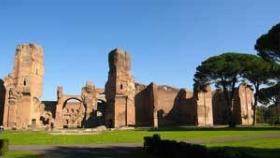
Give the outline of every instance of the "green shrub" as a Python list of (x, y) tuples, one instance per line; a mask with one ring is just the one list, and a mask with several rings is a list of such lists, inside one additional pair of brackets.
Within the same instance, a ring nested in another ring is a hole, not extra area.
[(2, 156), (6, 153), (8, 152), (9, 148), (9, 143), (8, 139), (0, 139), (0, 156)]
[(155, 135), (152, 137), (145, 137), (144, 140), (144, 148), (146, 152), (156, 157), (163, 158), (251, 158), (251, 156), (242, 151), (242, 150), (229, 147), (221, 147), (207, 148), (206, 146), (202, 145), (193, 144), (184, 142), (179, 142), (167, 140), (162, 140), (159, 135)]
[(207, 155), (207, 149), (205, 146), (192, 144), (188, 143), (181, 142), (179, 143), (175, 141), (165, 140), (161, 140), (159, 135), (155, 135), (152, 137), (145, 137), (144, 140), (144, 148), (146, 151), (147, 152), (155, 156), (163, 158), (198, 158), (202, 157), (205, 158)]

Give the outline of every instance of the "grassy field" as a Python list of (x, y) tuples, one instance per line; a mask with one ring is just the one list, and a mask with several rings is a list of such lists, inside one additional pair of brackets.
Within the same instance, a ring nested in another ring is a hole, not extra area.
[(16, 151), (16, 152), (14, 151), (12, 152), (8, 152), (5, 156), (4, 158), (38, 158), (38, 156), (37, 156), (33, 153), (29, 151)]
[[(230, 151), (236, 151), (241, 152), (250, 157), (254, 157), (258, 158), (265, 157), (280, 158), (280, 128), (265, 127), (263, 128), (237, 128), (233, 129), (227, 128), (207, 129), (187, 128), (166, 128), (155, 131), (153, 130), (146, 130), (142, 129), (121, 131), (109, 131), (94, 135), (55, 135), (45, 132), (32, 132), (6, 131), (0, 134), (0, 138), (5, 138), (10, 140), (10, 144), (15, 145), (55, 145), (78, 144), (107, 144), (130, 143), (143, 143), (143, 138), (146, 136), (151, 136), (158, 133), (164, 139), (183, 141), (200, 144), (204, 144), (210, 148), (222, 148), (226, 147), (230, 148)], [(13, 157), (18, 158), (17, 155), (27, 155), (25, 156), (18, 156), (22, 158), (33, 158), (32, 153), (20, 152), (10, 152), (6, 157), (8, 158)]]
[[(50, 144), (56, 145), (55, 144), (61, 145), (66, 144), (103, 144), (126, 143), (143, 143), (143, 138), (146, 136), (151, 136), (155, 134), (159, 134), (164, 139), (168, 139), (181, 141), (185, 141), (196, 142), (202, 144), (206, 144), (210, 146), (217, 146), (224, 145), (237, 146), (246, 145), (256, 147), (266, 147), (264, 148), (276, 147), (280, 148), (280, 128), (242, 128), (230, 129), (226, 128), (220, 129), (190, 129), (178, 128), (174, 129), (170, 128), (167, 128), (156, 131), (150, 130), (142, 130), (112, 131), (104, 132), (100, 134), (92, 135), (53, 135), (49, 133), (45, 132), (30, 132), (8, 131), (0, 134), (0, 138), (4, 138), (9, 139), (11, 145), (35, 145), (39, 144), (43, 145)], [(259, 142), (263, 142), (260, 144)]]

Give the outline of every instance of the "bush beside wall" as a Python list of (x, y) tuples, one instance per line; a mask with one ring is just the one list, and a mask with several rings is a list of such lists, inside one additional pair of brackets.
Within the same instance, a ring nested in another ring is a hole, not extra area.
[(0, 139), (0, 156), (2, 156), (6, 153), (8, 152), (9, 148), (9, 141), (6, 139)]
[(192, 144), (183, 142), (179, 142), (166, 140), (161, 140), (160, 136), (159, 135), (155, 135), (152, 137), (145, 137), (144, 140), (144, 150), (149, 153), (155, 156), (165, 158), (193, 158), (198, 158), (202, 157), (203, 158), (207, 157), (207, 149), (205, 146)]
[(161, 140), (160, 136), (159, 135), (155, 135), (152, 137), (145, 137), (144, 140), (144, 150), (148, 153), (155, 157), (162, 158), (249, 158), (250, 156), (245, 154), (238, 150), (233, 150), (230, 148), (224, 147), (218, 148), (220, 147), (214, 148), (207, 148), (206, 146), (187, 143), (183, 142), (179, 142), (166, 140)]

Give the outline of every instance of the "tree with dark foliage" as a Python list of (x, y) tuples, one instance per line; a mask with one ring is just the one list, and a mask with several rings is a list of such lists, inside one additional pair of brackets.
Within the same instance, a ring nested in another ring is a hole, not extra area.
[(267, 105), (271, 105), (275, 107), (274, 110), (275, 108), (276, 116), (276, 122), (279, 123), (280, 123), (280, 116), (278, 108), (279, 110), (280, 108), (280, 83), (279, 83), (275, 85), (270, 87), (264, 88), (263, 87), (260, 91), (260, 96), (259, 100), (262, 104)]
[(255, 91), (254, 97), (253, 114), (253, 125), (256, 125), (256, 110), (259, 100), (260, 87), (265, 86), (266, 86), (272, 82), (271, 80), (275, 78), (276, 77), (273, 73), (278, 66), (277, 64), (273, 64), (273, 62), (269, 62), (255, 55), (253, 55), (245, 54), (242, 63), (243, 67), (244, 65), (244, 70), (242, 73), (242, 77), (248, 81), (253, 87)]
[(231, 127), (235, 127), (236, 125), (235, 121), (233, 117), (233, 101), (235, 90), (238, 85), (241, 75), (244, 70), (244, 66), (243, 66), (241, 61), (243, 61), (244, 55), (245, 54), (231, 53), (225, 53), (218, 56), (211, 57), (204, 61), (203, 61), (201, 65), (197, 67), (195, 76), (194, 77), (194, 86), (196, 90), (205, 90), (205, 87), (212, 84), (219, 88), (223, 90), (223, 95), (226, 102), (228, 121), (229, 126)]
[(258, 55), (264, 58), (265, 59), (273, 61), (280, 62), (280, 23), (271, 28), (268, 32), (269, 33), (264, 34), (258, 38), (255, 45), (255, 49), (258, 51)]
[(234, 94), (237, 87), (241, 82), (246, 82), (250, 84), (255, 90), (253, 110), (254, 111), (253, 118), (254, 119), (253, 124), (254, 126), (256, 123), (256, 109), (258, 102), (260, 87), (269, 84), (275, 76), (273, 72), (279, 65), (267, 61), (255, 55), (250, 54), (232, 53), (225, 53), (218, 56), (211, 57), (204, 61), (197, 69), (194, 80), (195, 82), (195, 86), (197, 90), (204, 90), (207, 85), (214, 84), (217, 88), (222, 89), (224, 98), (225, 99), (228, 113), (228, 122), (231, 128), (235, 126), (235, 122), (233, 116), (233, 104)]

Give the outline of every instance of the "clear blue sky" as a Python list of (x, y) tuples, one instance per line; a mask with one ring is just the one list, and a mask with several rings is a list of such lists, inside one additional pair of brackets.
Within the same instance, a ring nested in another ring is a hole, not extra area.
[(132, 56), (132, 67), (135, 80), (147, 84), (153, 81), (159, 84), (166, 84), (178, 87), (192, 89), (193, 75), (197, 66), (208, 57), (229, 51), (254, 53), (255, 40), (272, 26), (280, 21), (279, 8), (280, 0), (156, 0), (0, 0), (0, 78), (4, 78), (11, 71), (16, 45), (20, 43), (34, 42), (39, 44), (44, 48), (45, 56), (45, 67), (46, 71), (44, 83), (44, 94), (43, 99), (56, 100), (56, 89), (57, 85), (63, 85), (66, 93), (80, 94), (80, 90), (87, 80), (92, 80), (97, 87), (103, 87), (107, 79), (108, 66), (107, 59), (108, 52), (117, 47), (127, 50)]

